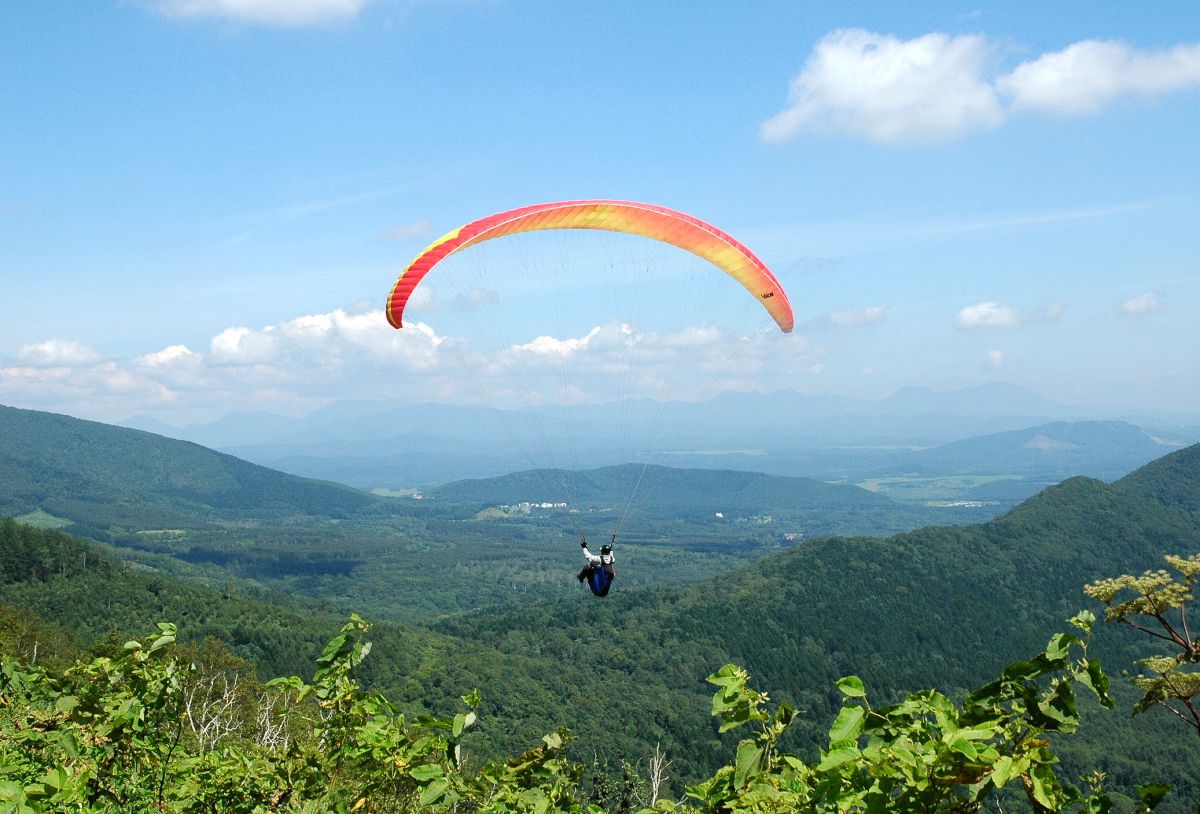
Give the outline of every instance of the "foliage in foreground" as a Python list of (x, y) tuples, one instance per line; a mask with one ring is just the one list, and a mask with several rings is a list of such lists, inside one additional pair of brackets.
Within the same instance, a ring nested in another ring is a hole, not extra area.
[[(1012, 810), (1106, 812), (1112, 804), (1094, 776), (1083, 793), (1055, 774), (1057, 760), (1048, 737), (1070, 735), (1079, 723), (1075, 691), (1081, 686), (1109, 707), (1108, 680), (1088, 653), (1085, 637), (1057, 634), (1040, 655), (1008, 666), (1001, 676), (958, 703), (933, 690), (917, 692), (890, 706), (873, 708), (861, 680), (849, 676), (837, 684), (845, 701), (829, 732), (829, 745), (814, 765), (779, 750), (779, 740), (798, 713), (785, 702), (769, 712), (766, 695), (750, 688), (747, 672), (729, 664), (708, 678), (718, 689), (711, 709), (723, 732), (751, 724), (756, 732), (739, 743), (732, 763), (688, 790), (684, 801), (657, 799), (668, 763), (658, 754), (644, 783), (625, 766), (623, 779), (586, 777), (585, 767), (568, 759), (566, 731), (547, 735), (538, 747), (506, 761), (475, 765), (464, 752), (463, 737), (475, 721), (478, 693), (464, 697), (465, 709), (453, 717), (407, 719), (383, 696), (362, 692), (354, 674), (370, 650), (366, 623), (354, 616), (324, 650), (311, 683), (294, 677), (244, 685), (237, 661), (187, 653), (175, 644), (175, 626), (162, 623), (151, 640), (127, 642), (121, 652), (57, 672), (9, 660), (0, 669), (0, 811), (355, 812), (630, 812), (690, 812), (879, 811), (969, 812), (1000, 796)], [(1071, 621), (1087, 634), (1094, 620), (1085, 612)], [(1142, 806), (1151, 807), (1162, 792), (1149, 788)]]
[(1192, 632), (1196, 619), (1189, 624), (1189, 602), (1193, 602), (1196, 583), (1200, 573), (1200, 553), (1186, 557), (1170, 554), (1164, 558), (1175, 574), (1163, 569), (1145, 572), (1140, 576), (1128, 575), (1095, 581), (1085, 587), (1084, 594), (1106, 604), (1106, 619), (1125, 625), (1159, 642), (1168, 652), (1138, 660), (1143, 672), (1132, 678), (1133, 684), (1144, 694), (1133, 710), (1140, 713), (1155, 707), (1167, 710), (1200, 734), (1200, 710), (1195, 697), (1200, 694), (1200, 641)]

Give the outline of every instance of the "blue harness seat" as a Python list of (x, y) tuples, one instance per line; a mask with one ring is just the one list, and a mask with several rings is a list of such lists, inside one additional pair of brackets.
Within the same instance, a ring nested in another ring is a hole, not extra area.
[(608, 593), (615, 575), (615, 570), (611, 564), (607, 564), (599, 567), (593, 567), (588, 576), (588, 583), (593, 594), (599, 597), (605, 597)]

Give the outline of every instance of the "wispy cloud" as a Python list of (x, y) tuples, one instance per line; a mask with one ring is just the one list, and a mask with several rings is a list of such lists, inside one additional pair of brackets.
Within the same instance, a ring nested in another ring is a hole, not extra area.
[(984, 301), (964, 307), (956, 314), (955, 323), (960, 330), (971, 330), (981, 328), (1014, 328), (1026, 325), (1044, 325), (1058, 321), (1065, 312), (1065, 304), (1057, 302), (1024, 311), (993, 301)]
[[(852, 255), (866, 248), (877, 249), (883, 247), (904, 246), (990, 233), (1011, 231), (1046, 225), (1107, 218), (1150, 210), (1160, 206), (1158, 201), (1137, 201), (1110, 205), (1078, 207), (1032, 212), (1004, 212), (919, 218), (900, 218), (885, 220), (869, 217), (807, 222), (769, 229), (747, 230), (743, 235), (757, 245), (771, 245), (776, 255), (786, 254), (788, 247), (795, 244), (798, 236), (803, 236), (805, 245), (820, 244), (820, 249), (833, 253)], [(808, 256), (802, 256), (788, 268), (802, 267)], [(831, 271), (840, 265), (841, 260), (827, 269)]]
[(1124, 301), (1118, 306), (1118, 310), (1124, 314), (1135, 316), (1149, 315), (1160, 311), (1166, 306), (1162, 299), (1156, 292), (1148, 291)]
[(398, 193), (395, 189), (369, 191), (355, 194), (286, 204), (270, 209), (242, 216), (241, 220), (249, 225), (220, 243), (220, 245), (230, 245), (245, 242), (264, 232), (335, 210), (356, 206), (360, 204), (393, 196)]
[(163, 15), (184, 18), (215, 17), (240, 22), (286, 27), (299, 27), (351, 20), (375, 0), (145, 0), (145, 5)]
[(887, 308), (881, 305), (877, 305), (858, 309), (842, 309), (834, 311), (807, 322), (799, 326), (801, 330), (825, 327), (850, 328), (876, 324), (880, 323), (886, 318)]
[(829, 316), (829, 321), (840, 327), (848, 327), (875, 324), (883, 321), (886, 315), (886, 308), (881, 305), (858, 309), (845, 309), (832, 312)]
[(999, 47), (984, 36), (931, 33), (908, 40), (855, 28), (832, 31), (817, 43), (800, 74), (792, 80), (785, 109), (761, 124), (760, 133), (767, 142), (783, 142), (805, 134), (854, 136), (886, 144), (927, 144), (951, 141), (971, 132), (999, 127), (1017, 110), (1037, 110), (1062, 115), (1093, 114), (1122, 96), (1148, 97), (1200, 85), (1200, 42), (1157, 51), (1142, 51), (1119, 42), (1086, 40), (1027, 61), (1005, 74), (999, 68)]
[(43, 342), (25, 345), (18, 349), (15, 359), (21, 364), (33, 367), (75, 367), (97, 363), (101, 358), (100, 353), (93, 348), (77, 341), (66, 339), (52, 339)]

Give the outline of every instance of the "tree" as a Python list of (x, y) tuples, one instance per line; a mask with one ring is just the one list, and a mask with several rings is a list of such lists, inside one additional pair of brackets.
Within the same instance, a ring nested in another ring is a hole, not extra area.
[(1194, 699), (1200, 691), (1200, 671), (1196, 666), (1200, 659), (1200, 641), (1193, 636), (1189, 615), (1197, 576), (1200, 572), (1200, 553), (1189, 557), (1168, 555), (1164, 558), (1175, 574), (1166, 570), (1146, 571), (1140, 576), (1125, 575), (1089, 583), (1084, 590), (1086, 595), (1106, 605), (1106, 620), (1118, 622), (1162, 643), (1167, 652), (1137, 661), (1144, 671), (1131, 680), (1144, 694), (1135, 706), (1135, 714), (1156, 707), (1165, 709), (1183, 721), (1200, 736), (1200, 712)]

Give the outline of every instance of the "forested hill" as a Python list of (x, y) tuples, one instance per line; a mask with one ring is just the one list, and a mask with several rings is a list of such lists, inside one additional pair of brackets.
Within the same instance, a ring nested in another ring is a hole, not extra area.
[(378, 502), (379, 498), (347, 487), (291, 476), (189, 443), (170, 439), (148, 433), (55, 414), (0, 406), (0, 515), (18, 516), (39, 510), (76, 524), (81, 531), (105, 530), (114, 526), (187, 526), (220, 520), (299, 515), (341, 516)]
[[(549, 604), (446, 621), (438, 629), (516, 654), (534, 646), (547, 662), (581, 666), (579, 681), (602, 692), (611, 710), (600, 727), (583, 716), (570, 723), (601, 742), (605, 731), (637, 726), (650, 739), (688, 748), (689, 759), (708, 764), (719, 751), (715, 737), (681, 742), (682, 732), (703, 728), (703, 674), (726, 659), (745, 665), (772, 697), (794, 700), (807, 713), (799, 731), (817, 740), (836, 700), (832, 682), (854, 673), (884, 693), (928, 685), (951, 689), (973, 686), (1009, 662), (1033, 653), (1079, 609), (1094, 606), (1080, 590), (1089, 580), (1160, 567), (1164, 553), (1191, 553), (1200, 549), (1200, 447), (1192, 447), (1151, 463), (1116, 485), (1076, 477), (1043, 492), (1000, 519), (973, 526), (925, 529), (884, 539), (838, 538), (803, 544), (729, 576), (669, 593), (620, 593), (620, 578), (609, 600)], [(1183, 742), (1161, 740), (1162, 720), (1151, 715), (1130, 720), (1123, 711), (1094, 726), (1084, 738), (1118, 783), (1146, 776)], [(1139, 655), (1138, 645), (1114, 625), (1097, 633), (1097, 652), (1117, 676)]]
[(1200, 511), (1200, 443), (1156, 461), (1133, 472), (1116, 482), (1116, 486), (1123, 490), (1146, 498), (1166, 507), (1195, 515)]
[(908, 453), (899, 458), (895, 467), (907, 472), (934, 474), (957, 473), (1014, 473), (1044, 481), (1061, 479), (1082, 473), (1106, 480), (1118, 477), (1184, 445), (1181, 441), (1157, 437), (1130, 423), (1119, 421), (1081, 421), (1077, 422), (1057, 422), (966, 439), (931, 448)]
[(620, 506), (630, 499), (632, 487), (637, 486), (637, 505), (652, 509), (726, 514), (764, 512), (799, 506), (810, 508), (873, 508), (896, 505), (890, 499), (854, 486), (829, 484), (809, 478), (780, 476), (744, 471), (685, 469), (627, 464), (579, 472), (556, 470), (530, 470), (496, 478), (459, 481), (431, 490), (429, 494), (439, 500), (488, 504), (511, 504), (523, 501), (549, 501), (566, 491), (580, 505)]

